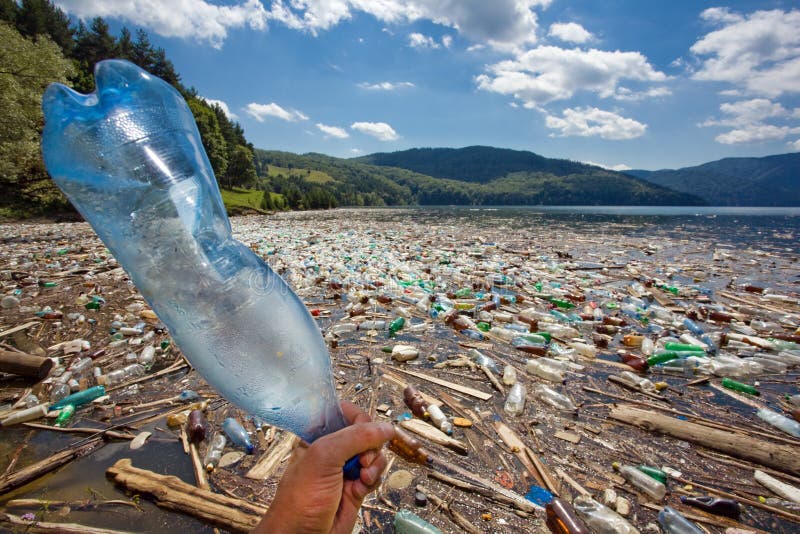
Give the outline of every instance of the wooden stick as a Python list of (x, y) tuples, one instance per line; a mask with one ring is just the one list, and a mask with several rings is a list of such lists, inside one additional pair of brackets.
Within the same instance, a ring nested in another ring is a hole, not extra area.
[(74, 427), (58, 427), (46, 425), (38, 423), (32, 423), (23, 423), (23, 425), (30, 428), (59, 432), (86, 434), (106, 436), (110, 438), (126, 440), (131, 440), (135, 438), (135, 435), (127, 432), (123, 432), (115, 431), (110, 429), (106, 430), (90, 428)]
[(511, 506), (521, 511), (528, 513), (534, 512), (537, 508), (534, 504), (520, 496), (518, 499), (511, 498), (503, 493), (497, 492), (489, 488), (472, 484), (437, 471), (429, 471), (428, 474), (431, 477), (456, 487), (460, 489), (478, 494), (493, 500), (497, 502)]
[(90, 441), (79, 446), (54, 454), (49, 457), (0, 478), (0, 495), (26, 484), (62, 466), (79, 457), (89, 453), (104, 444), (100, 438), (95, 438)]
[(480, 366), (480, 368), (487, 377), (495, 389), (501, 393), (505, 395), (505, 389), (501, 383), (491, 370), (485, 366)]
[(206, 474), (206, 471), (200, 458), (196, 443), (190, 443), (189, 447), (190, 449), (190, 454), (197, 487), (206, 490), (210, 490), (210, 488)]
[(637, 387), (631, 385), (626, 382), (622, 379), (618, 377), (613, 375), (608, 375), (607, 379), (612, 382), (637, 393), (642, 394), (654, 400), (670, 403), (670, 400), (653, 393), (645, 391)]
[(6, 350), (0, 350), (0, 372), (8, 373), (42, 380), (48, 375), (53, 366), (53, 360), (49, 358), (45, 358), (24, 353), (19, 353)]
[(468, 454), (468, 448), (466, 444), (449, 436), (443, 432), (421, 420), (415, 419), (401, 421), (399, 424), (401, 427), (440, 445), (447, 447), (463, 455)]
[(184, 482), (174, 476), (161, 475), (154, 472), (133, 467), (130, 459), (121, 459), (106, 471), (107, 476), (115, 483), (131, 491), (152, 497), (158, 506), (190, 515), (218, 527), (234, 532), (249, 533), (259, 522), (267, 508), (242, 500), (229, 497), (198, 488)]
[(482, 531), (473, 525), (461, 514), (450, 507), (448, 503), (434, 494), (428, 489), (421, 485), (417, 485), (416, 490), (425, 494), (434, 505), (446, 512), (453, 522), (457, 524), (463, 530), (471, 534), (482, 534)]
[(392, 368), (392, 371), (396, 371), (405, 374), (451, 389), (460, 393), (474, 397), (485, 401), (492, 398), (492, 394), (464, 386), (428, 375), (421, 373), (396, 368)]
[(800, 474), (800, 458), (797, 454), (797, 448), (756, 439), (752, 437), (728, 432), (705, 425), (681, 420), (628, 405), (621, 405), (612, 409), (609, 416), (613, 419), (637, 426), (646, 430), (659, 432), (713, 449), (740, 458), (753, 461), (776, 469), (794, 474)]
[(53, 532), (61, 534), (130, 534), (130, 531), (123, 531), (92, 527), (73, 523), (54, 523), (35, 520), (27, 520), (15, 515), (9, 514), (4, 512), (0, 512), (0, 525), (10, 525), (16, 527), (14, 531), (30, 533), (51, 533)]
[(498, 434), (502, 440), (512, 451), (531, 474), (543, 486), (558, 497), (560, 489), (547, 469), (541, 462), (538, 457), (522, 440), (512, 429), (502, 422), (496, 422), (494, 426)]
[(265, 480), (271, 476), (277, 469), (283, 460), (293, 449), (299, 438), (288, 432), (284, 432), (282, 438), (265, 454), (261, 457), (258, 461), (245, 475), (246, 478), (257, 480)]
[(5, 507), (11, 509), (15, 508), (28, 509), (37, 509), (48, 508), (52, 509), (59, 507), (67, 506), (75, 510), (93, 510), (99, 508), (115, 506), (125, 506), (135, 508), (141, 510), (134, 502), (123, 500), (91, 501), (92, 500), (78, 501), (58, 501), (43, 499), (14, 499), (6, 502)]
[(0, 333), (0, 338), (1, 338), (19, 331), (25, 330), (40, 323), (40, 321), (30, 321), (30, 322), (11, 328)]

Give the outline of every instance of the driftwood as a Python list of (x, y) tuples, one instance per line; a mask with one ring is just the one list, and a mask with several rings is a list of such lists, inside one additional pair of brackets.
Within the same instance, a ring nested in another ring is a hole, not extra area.
[(392, 371), (398, 372), (424, 380), (453, 390), (463, 394), (471, 396), (485, 401), (492, 398), (492, 394), (448, 381), (422, 373), (404, 370), (397, 368), (393, 368)]
[(478, 494), (497, 502), (511, 506), (523, 512), (530, 513), (534, 512), (537, 508), (532, 502), (528, 501), (521, 496), (517, 498), (511, 498), (505, 493), (498, 492), (486, 487), (476, 485), (448, 475), (440, 472), (432, 470), (428, 472), (428, 476), (456, 487), (462, 490)]
[(49, 457), (0, 478), (0, 495), (12, 490), (40, 477), (62, 466), (79, 457), (84, 456), (103, 444), (101, 438), (93, 438), (93, 439), (76, 447), (59, 452)]
[(513, 430), (502, 422), (495, 422), (495, 429), (502, 440), (512, 451), (531, 474), (543, 486), (556, 496), (561, 492), (559, 486), (555, 481), (552, 475), (536, 455)]
[(0, 338), (7, 336), (16, 332), (25, 330), (40, 323), (40, 321), (30, 321), (30, 322), (14, 327), (4, 331), (0, 332)]
[(71, 523), (56, 523), (25, 520), (18, 516), (2, 512), (0, 512), (0, 525), (9, 525), (16, 528), (12, 529), (15, 531), (30, 533), (50, 533), (52, 532), (60, 534), (129, 534), (131, 531), (122, 531), (91, 527), (83, 525)]
[(106, 471), (107, 476), (115, 483), (124, 487), (130, 491), (152, 497), (158, 506), (190, 515), (220, 528), (234, 532), (249, 532), (257, 525), (267, 508), (240, 499), (236, 499), (194, 487), (173, 476), (160, 475), (154, 472), (133, 467), (130, 459), (121, 459)]
[(48, 375), (53, 366), (53, 360), (49, 358), (45, 358), (24, 353), (0, 349), (0, 372), (8, 373), (42, 380)]
[(445, 433), (423, 421), (416, 419), (400, 421), (401, 427), (425, 438), (433, 442), (446, 447), (463, 455), (468, 454), (468, 448), (466, 444), (449, 436)]
[(196, 443), (191, 443), (189, 446), (190, 450), (190, 454), (197, 487), (206, 490), (210, 490), (210, 488), (206, 474), (206, 472), (201, 459), (200, 458), (198, 448)]
[(753, 461), (760, 464), (793, 474), (800, 474), (800, 458), (795, 447), (760, 440), (748, 435), (728, 432), (705, 425), (677, 419), (661, 414), (627, 405), (613, 407), (609, 414), (611, 418), (651, 431), (659, 432), (740, 458)]
[(132, 440), (136, 437), (132, 434), (127, 432), (122, 432), (109, 429), (105, 430), (93, 428), (73, 427), (58, 427), (37, 423), (23, 423), (23, 425), (29, 428), (43, 430), (66, 433), (70, 433), (87, 434), (95, 436), (102, 436), (113, 439)]
[(265, 454), (261, 457), (258, 461), (245, 475), (246, 478), (258, 480), (265, 480), (271, 476), (278, 468), (283, 460), (293, 449), (299, 438), (288, 432), (284, 432), (282, 438)]
[(77, 501), (62, 501), (42, 499), (14, 499), (5, 503), (5, 509), (54, 509), (66, 506), (73, 510), (78, 510), (82, 511), (89, 510), (95, 510), (101, 508), (119, 506), (135, 508), (141, 511), (141, 508), (133, 502), (125, 500), (118, 500), (96, 501), (91, 500)]
[(454, 523), (458, 525), (462, 530), (471, 534), (481, 534), (482, 530), (473, 525), (461, 514), (455, 510), (452, 509), (447, 502), (434, 494), (428, 489), (421, 485), (417, 485), (416, 490), (426, 495), (429, 500), (437, 507), (447, 513)]

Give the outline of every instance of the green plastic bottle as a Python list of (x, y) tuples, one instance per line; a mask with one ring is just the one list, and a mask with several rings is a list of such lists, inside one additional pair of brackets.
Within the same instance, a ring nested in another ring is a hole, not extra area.
[(555, 306), (562, 309), (571, 309), (576, 307), (572, 302), (560, 299), (552, 298), (548, 298), (549, 302)]
[(663, 484), (666, 484), (667, 478), (667, 474), (663, 471), (659, 469), (642, 464), (637, 467), (640, 471), (646, 474)]
[(671, 342), (664, 343), (664, 348), (668, 351), (683, 351), (706, 352), (702, 347), (696, 345)]
[(60, 427), (65, 427), (68, 423), (72, 417), (75, 411), (75, 406), (71, 404), (68, 404), (61, 409), (61, 410), (55, 421), (55, 426)]
[(54, 410), (63, 408), (68, 405), (73, 405), (73, 407), (77, 407), (87, 403), (106, 394), (105, 387), (101, 385), (99, 386), (95, 386), (68, 396), (51, 405), (49, 409)]
[(491, 328), (491, 327), (492, 326), (485, 322), (477, 322), (476, 327), (480, 330), (484, 332), (488, 332)]
[(389, 332), (389, 337), (393, 337), (404, 327), (405, 323), (405, 317), (398, 317), (390, 323), (388, 330)]
[(678, 354), (674, 351), (661, 351), (654, 354), (647, 359), (648, 366), (652, 366), (671, 361), (678, 358)]
[(738, 392), (745, 393), (752, 395), (759, 396), (760, 392), (754, 387), (731, 379), (726, 377), (722, 381), (722, 385), (727, 388)]

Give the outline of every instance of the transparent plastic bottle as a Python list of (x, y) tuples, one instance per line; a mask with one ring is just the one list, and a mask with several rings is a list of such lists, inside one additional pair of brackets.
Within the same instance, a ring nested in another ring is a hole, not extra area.
[(511, 415), (518, 415), (523, 412), (526, 400), (526, 390), (524, 386), (521, 382), (516, 382), (511, 388), (508, 394), (504, 407), (505, 412)]
[(86, 220), (90, 223), (170, 333), (194, 368), (225, 398), (269, 423), (288, 429), (308, 442), (346, 426), (333, 386), (327, 347), (311, 314), (286, 283), (255, 253), (232, 237), (230, 224), (192, 113), (180, 94), (172, 86), (126, 61), (112, 60), (99, 62), (95, 68), (96, 92), (85, 96), (56, 83), (48, 87), (43, 100), (45, 123), (42, 142), (44, 160), (50, 175)]
[(236, 445), (245, 449), (248, 455), (254, 453), (254, 447), (247, 432), (243, 427), (236, 419), (230, 417), (225, 419), (222, 425), (222, 428), (228, 438)]
[(226, 444), (227, 440), (224, 434), (218, 432), (214, 436), (208, 446), (203, 460), (203, 464), (208, 472), (210, 472), (214, 470), (218, 464)]
[(563, 383), (564, 379), (563, 368), (560, 366), (558, 361), (545, 358), (541, 358), (537, 359), (529, 359), (526, 363), (526, 371), (546, 380), (557, 383)]
[(565, 412), (573, 413), (577, 411), (577, 409), (573, 402), (566, 396), (555, 390), (543, 384), (537, 384), (534, 389), (534, 396), (541, 401), (546, 403), (560, 411)]
[(627, 465), (620, 465), (615, 463), (614, 466), (626, 480), (638, 489), (646, 494), (655, 500), (663, 500), (666, 494), (666, 486), (662, 483), (633, 466)]
[(658, 514), (658, 522), (666, 534), (704, 534), (704, 531), (700, 529), (694, 524), (674, 509), (666, 505)]
[(638, 530), (619, 514), (588, 496), (581, 496), (574, 498), (573, 507), (576, 512), (583, 520), (592, 532), (596, 534), (639, 534)]
[(432, 404), (427, 406), (427, 413), (432, 423), (443, 432), (449, 435), (453, 434), (453, 428), (452, 424), (438, 406)]
[(775, 427), (795, 437), (800, 438), (800, 423), (783, 415), (766, 408), (762, 408), (757, 411), (757, 416), (761, 419)]
[(502, 380), (505, 385), (512, 386), (517, 382), (517, 373), (515, 368), (510, 365), (506, 365), (503, 370)]

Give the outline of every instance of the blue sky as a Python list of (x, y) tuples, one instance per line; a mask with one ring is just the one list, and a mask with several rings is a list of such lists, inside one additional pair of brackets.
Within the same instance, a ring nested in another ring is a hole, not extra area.
[(257, 148), (316, 153), (345, 157), (417, 147), (458, 147), (479, 144), (533, 151), (542, 155), (595, 163), (612, 168), (677, 168), (733, 156), (755, 156), (800, 151), (800, 5), (795, 1), (731, 1), (723, 3), (686, 0), (659, 2), (622, 0), (188, 0), (59, 0), (55, 2), (74, 18), (105, 17), (115, 33), (123, 26), (146, 29), (155, 45), (163, 47), (187, 86), (194, 86), (204, 98), (221, 102)]

